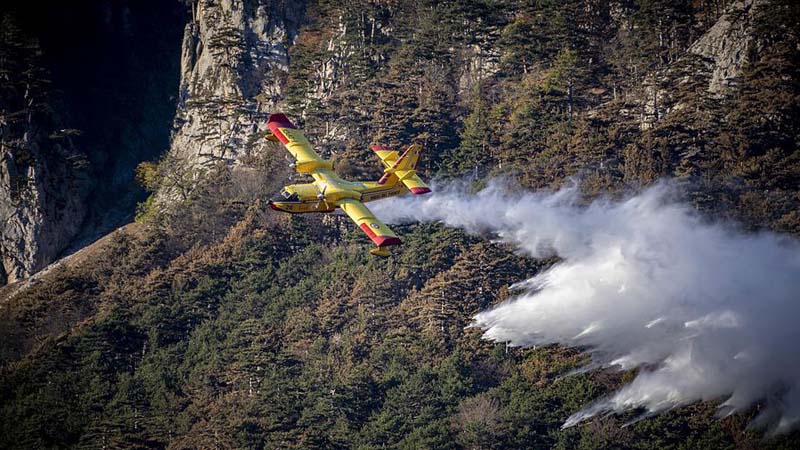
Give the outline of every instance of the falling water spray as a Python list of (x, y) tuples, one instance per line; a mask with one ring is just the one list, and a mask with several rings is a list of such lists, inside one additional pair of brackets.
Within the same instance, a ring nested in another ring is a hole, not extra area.
[(744, 233), (729, 224), (708, 221), (697, 214), (692, 208), (675, 200), (675, 188), (668, 183), (659, 184), (631, 197), (618, 201), (603, 199), (581, 205), (578, 189), (574, 186), (555, 192), (522, 192), (498, 181), (474, 194), (461, 185), (439, 186), (426, 198), (405, 198), (379, 203), (373, 208), (378, 216), (390, 223), (419, 221), (437, 222), (478, 234), (491, 234), (534, 257), (559, 256), (561, 262), (521, 284), (522, 294), (474, 317), (474, 325), (484, 330), (484, 339), (524, 346), (558, 343), (588, 348), (595, 365), (623, 370), (642, 368), (633, 381), (568, 418), (563, 426), (571, 426), (597, 414), (643, 408), (649, 415), (698, 401), (718, 400), (721, 416), (742, 411), (761, 401), (765, 406), (753, 424), (768, 426), (772, 432), (785, 432), (800, 424), (800, 353), (796, 347), (800, 340), (800, 242), (776, 233)]

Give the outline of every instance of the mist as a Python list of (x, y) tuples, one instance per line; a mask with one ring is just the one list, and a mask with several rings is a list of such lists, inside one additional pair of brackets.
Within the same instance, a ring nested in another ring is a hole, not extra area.
[(771, 433), (783, 433), (800, 425), (800, 258), (800, 244), (790, 237), (766, 232), (751, 234), (737, 230), (736, 225), (708, 221), (677, 199), (675, 187), (665, 182), (618, 202), (605, 199), (582, 205), (575, 185), (557, 192), (524, 192), (496, 181), (477, 193), (470, 193), (463, 185), (435, 186), (432, 194), (421, 197), (406, 197), (375, 203), (372, 211), (386, 223), (437, 222), (512, 244), (528, 255), (537, 258), (558, 255), (560, 262), (529, 280), (519, 280), (517, 297), (474, 316), (474, 325), (484, 330), (484, 339), (524, 347), (556, 343), (587, 348), (593, 366), (625, 370), (641, 368), (634, 380), (606, 398), (599, 399), (565, 420), (565, 428), (599, 414), (637, 410), (645, 416), (700, 401), (720, 401), (719, 416), (743, 411), (759, 402), (764, 405), (751, 425), (765, 428)]

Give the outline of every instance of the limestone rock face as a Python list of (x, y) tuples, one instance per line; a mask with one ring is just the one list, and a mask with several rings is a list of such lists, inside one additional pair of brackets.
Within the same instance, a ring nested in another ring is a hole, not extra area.
[(70, 137), (73, 131), (61, 128), (57, 100), (49, 88), (48, 76), (40, 65), (37, 42), (25, 36), (10, 22), (4, 22), (4, 33), (0, 38), (0, 71), (2, 78), (0, 85), (0, 286), (30, 276), (54, 260), (68, 245), (79, 230), (86, 212), (85, 200), (88, 193), (89, 182), (86, 173), (86, 158), (73, 147)]
[(499, 69), (500, 49), (488, 43), (483, 43), (482, 45), (474, 44), (468, 47), (465, 51), (464, 59), (467, 63), (462, 67), (459, 79), (459, 97), (466, 98), (472, 94), (473, 87), (485, 79), (492, 76), (497, 73)]
[(716, 94), (721, 94), (740, 73), (744, 64), (747, 50), (753, 39), (754, 33), (752, 26), (753, 10), (760, 4), (760, 0), (742, 0), (731, 4), (727, 10), (709, 30), (688, 49), (690, 53), (706, 58), (711, 64), (711, 76), (708, 90)]
[[(0, 225), (0, 255), (2, 259), (2, 273), (6, 279), (0, 279), (0, 284), (16, 281), (34, 274), (56, 259), (57, 255), (68, 246), (79, 230), (86, 211), (84, 201), (88, 182), (79, 169), (59, 159), (65, 155), (61, 149), (45, 148), (30, 140), (23, 156), (10, 145), (10, 140), (4, 139), (0, 146)], [(21, 158), (29, 159), (25, 162), (20, 162)], [(56, 155), (44, 154), (55, 151)]]
[(750, 46), (754, 44), (753, 15), (762, 0), (741, 0), (730, 5), (710, 29), (709, 29), (687, 49), (686, 54), (646, 81), (643, 91), (639, 124), (641, 130), (648, 130), (670, 113), (682, 109), (686, 105), (675, 100), (674, 90), (694, 82), (707, 83), (707, 92), (710, 97), (715, 98), (725, 94), (740, 74), (745, 63), (745, 56)]
[(247, 141), (257, 131), (265, 129), (266, 117), (280, 99), (282, 82), (288, 70), (288, 50), (294, 41), (305, 7), (303, 2), (284, 2), (276, 0), (196, 0), (191, 6), (191, 19), (185, 29), (182, 50), (180, 96), (170, 153), (178, 160), (195, 168), (222, 162), (234, 164), (247, 153)]

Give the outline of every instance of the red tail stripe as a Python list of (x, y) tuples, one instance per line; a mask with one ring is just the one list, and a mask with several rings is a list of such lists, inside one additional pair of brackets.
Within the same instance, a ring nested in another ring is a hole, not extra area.
[(396, 168), (400, 166), (399, 165), (404, 159), (407, 156), (411, 149), (411, 147), (408, 148), (395, 162), (392, 167), (392, 168)]

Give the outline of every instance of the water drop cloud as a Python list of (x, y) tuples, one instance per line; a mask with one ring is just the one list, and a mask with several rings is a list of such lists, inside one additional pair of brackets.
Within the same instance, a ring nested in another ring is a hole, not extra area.
[(602, 413), (644, 408), (649, 415), (702, 400), (721, 401), (720, 414), (736, 413), (762, 401), (766, 406), (754, 424), (768, 426), (772, 432), (785, 432), (800, 425), (800, 320), (800, 243), (788, 237), (772, 233), (747, 234), (720, 223), (710, 223), (697, 216), (691, 208), (675, 200), (674, 188), (665, 182), (621, 201), (600, 200), (581, 205), (575, 186), (555, 192), (520, 192), (499, 181), (476, 193), (471, 193), (461, 185), (437, 186), (433, 194), (421, 198), (407, 197), (376, 204), (373, 211), (386, 222), (436, 221), (474, 233), (489, 233), (534, 257), (560, 256), (561, 261), (543, 273), (517, 284), (517, 297), (474, 317), (475, 325), (483, 329), (485, 339), (525, 346), (555, 343), (589, 348), (595, 364), (623, 369), (646, 366), (631, 383), (566, 419), (565, 427)]

